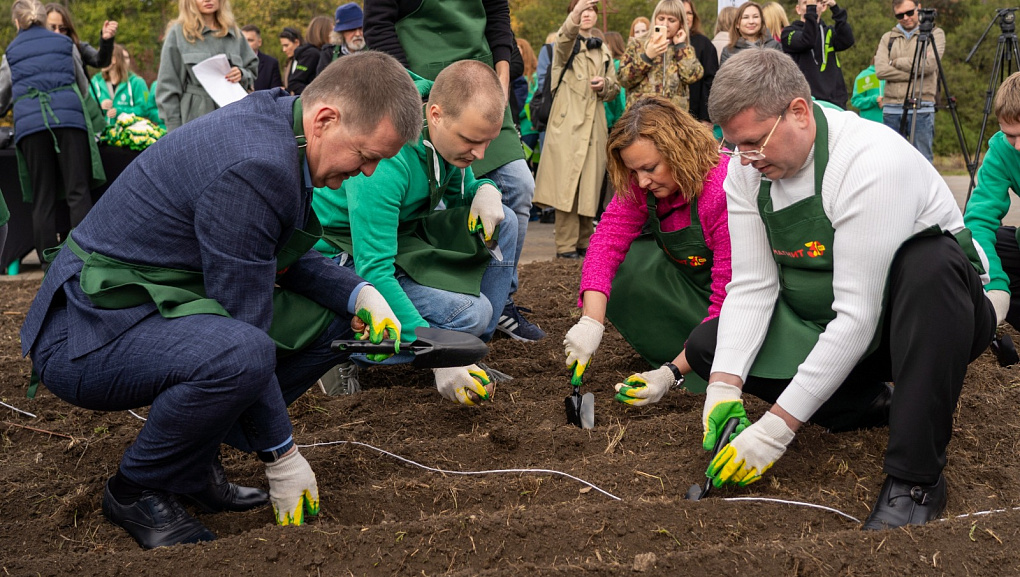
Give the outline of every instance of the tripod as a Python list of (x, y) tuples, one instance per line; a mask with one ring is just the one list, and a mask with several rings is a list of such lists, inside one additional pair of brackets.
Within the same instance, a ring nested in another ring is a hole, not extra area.
[[(932, 34), (936, 13), (935, 9), (920, 9), (918, 39), (915, 49), (900, 124), (900, 132), (910, 143), (915, 145), (917, 116), (922, 104), (923, 88), (927, 70), (928, 61), (925, 57), (929, 48), (935, 59), (937, 80), (945, 94), (946, 106), (951, 114), (963, 156), (970, 175), (970, 185), (973, 189), (976, 170), (976, 163), (972, 165), (957, 111), (956, 100), (950, 91), (939, 52), (932, 42)], [(908, 118), (910, 119), (908, 131)]]
[[(999, 85), (1013, 72), (1015, 62), (1020, 67), (1020, 51), (1018, 51), (1017, 36), (1015, 32), (1015, 13), (1020, 7), (998, 9), (995, 16), (976, 43), (964, 62), (969, 63), (994, 23), (998, 20), (1001, 31), (999, 36), (994, 60), (987, 90), (982, 119), (974, 157), (975, 168), (979, 161), (987, 123), (991, 112), (994, 93)], [(973, 175), (968, 191), (968, 201), (975, 185)], [(1005, 67), (1002, 66), (1005, 59)]]

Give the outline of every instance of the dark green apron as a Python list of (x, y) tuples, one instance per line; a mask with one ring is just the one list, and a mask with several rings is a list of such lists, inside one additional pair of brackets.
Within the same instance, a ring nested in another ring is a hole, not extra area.
[[(419, 8), (396, 23), (396, 32), (408, 62), (408, 68), (413, 72), (429, 80), (435, 80), (439, 72), (454, 62), (467, 59), (478, 60), (493, 68), (493, 58), (485, 34), (487, 17), (482, 0), (422, 0)], [(512, 161), (524, 158), (523, 148), (509, 106), (505, 107), (502, 127), (499, 136), (491, 142), (483, 159), (478, 160), (472, 165), (476, 174), (483, 175)]]
[[(819, 336), (836, 314), (832, 307), (834, 300), (832, 250), (835, 232), (823, 208), (821, 190), (828, 159), (828, 131), (826, 118), (820, 107), (816, 104), (813, 109), (816, 126), (814, 154), (814, 178), (815, 194), (778, 211), (773, 211), (770, 193), (771, 181), (761, 179), (758, 198), (759, 211), (779, 274), (780, 290), (767, 333), (749, 374), (759, 378), (791, 379), (817, 343)], [(984, 272), (967, 228), (955, 235), (943, 232), (937, 225), (912, 235), (908, 240), (919, 237), (946, 234), (955, 239), (979, 273)], [(861, 358), (876, 350), (881, 341), (884, 314), (882, 313), (871, 342)], [(888, 275), (882, 309), (888, 292)]]
[[(691, 225), (676, 231), (663, 232), (656, 210), (657, 200), (650, 192), (647, 197), (651, 235), (643, 235), (633, 242), (612, 283), (611, 297), (607, 306), (607, 317), (637, 352), (655, 368), (675, 359), (692, 330), (705, 320), (710, 302), (712, 254), (706, 244), (697, 209), (697, 198), (691, 201)], [(691, 371), (685, 378), (685, 388), (694, 393), (704, 392), (707, 383)]]
[[(426, 167), (430, 192), (429, 203), (419, 214), (401, 223), (398, 230), (395, 264), (417, 283), (433, 288), (478, 296), (482, 277), (491, 260), (490, 255), (476, 234), (469, 233), (467, 227), (470, 206), (434, 210), (442, 200), (450, 175), (441, 183), (439, 169), (441, 159), (430, 145), (426, 145)], [(326, 227), (324, 234), (325, 240), (337, 248), (354, 256), (356, 262), (358, 253), (354, 252), (350, 229), (346, 227)], [(427, 125), (423, 130), (423, 142), (429, 142)], [(492, 237), (498, 239), (498, 226)], [(451, 172), (458, 169), (451, 166)]]
[[(80, 288), (97, 307), (111, 309), (127, 308), (153, 302), (163, 318), (175, 318), (197, 314), (208, 314), (231, 317), (217, 300), (206, 297), (203, 272), (182, 270), (123, 262), (95, 252), (87, 253), (73, 240), (73, 233), (68, 237), (67, 245), (84, 263), (80, 275)], [(277, 345), (278, 355), (302, 349), (318, 338), (335, 318), (336, 313), (299, 294), (277, 287), (273, 296), (273, 320), (268, 333)], [(312, 248), (321, 235), (322, 229), (314, 212), (310, 210), (305, 229), (296, 230), (277, 255), (277, 276), (282, 274)], [(299, 98), (294, 104), (294, 131), (296, 139), (303, 141), (301, 102)], [(302, 149), (299, 157), (304, 165), (304, 153)]]
[[(46, 92), (34, 90), (27, 93), (18, 99), (18, 101), (28, 98), (39, 99), (44, 124), (53, 137), (55, 150), (59, 155), (60, 151), (55, 137), (49, 124), (49, 116), (59, 123), (49, 104), (49, 93), (65, 90), (73, 90), (81, 103), (84, 116), (90, 154), (90, 187), (95, 188), (107, 182), (105, 172), (99, 152), (95, 133), (90, 118), (90, 105), (95, 107), (94, 99), (83, 97), (77, 84), (62, 86)], [(23, 202), (32, 203), (34, 198), (31, 177), (25, 160), (19, 148), (15, 146)], [(58, 198), (65, 198), (65, 191), (61, 190), (58, 194)]]

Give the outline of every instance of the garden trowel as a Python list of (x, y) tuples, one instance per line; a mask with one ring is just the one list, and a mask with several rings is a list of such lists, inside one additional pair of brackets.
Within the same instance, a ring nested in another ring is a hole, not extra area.
[[(473, 335), (457, 331), (428, 327), (420, 327), (415, 330), (416, 340), (410, 343), (401, 343), (400, 353), (408, 352), (414, 355), (413, 366), (420, 368), (460, 367), (473, 364), (485, 357), (488, 352), (488, 345)], [(366, 340), (333, 340), (331, 347), (334, 352), (381, 354), (394, 353), (396, 341), (387, 339), (376, 344)]]
[[(710, 459), (714, 459), (717, 454), (730, 442), (730, 436), (733, 434), (740, 422), (736, 416), (728, 420), (718, 438)], [(685, 495), (685, 499), (697, 501), (708, 495), (712, 486), (712, 478), (708, 476), (704, 488), (697, 484), (693, 484), (688, 490)]]
[(573, 392), (564, 399), (565, 409), (568, 423), (575, 425), (583, 429), (594, 429), (594, 395), (590, 392), (581, 395), (579, 390), (582, 382), (579, 378), (576, 385), (572, 381)]

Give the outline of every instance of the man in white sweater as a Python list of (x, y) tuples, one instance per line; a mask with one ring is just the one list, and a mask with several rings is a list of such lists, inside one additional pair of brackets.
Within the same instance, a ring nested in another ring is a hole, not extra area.
[[(753, 483), (780, 458), (804, 422), (813, 422), (835, 432), (889, 425), (891, 434), (883, 468), (888, 476), (864, 528), (877, 529), (924, 523), (940, 515), (946, 504), (944, 469), (955, 409), (968, 364), (986, 348), (1003, 316), (983, 294), (983, 255), (971, 238), (949, 188), (925, 158), (888, 128), (847, 113), (814, 107), (808, 84), (790, 57), (777, 51), (751, 50), (738, 54), (717, 75), (709, 103), (709, 113), (733, 147), (726, 187), (732, 248), (732, 281), (718, 321), (704, 323), (689, 336), (688, 361), (709, 383), (703, 416), (705, 450), (710, 450), (728, 419), (740, 418), (739, 434), (708, 466), (716, 486)], [(740, 399), (745, 391), (774, 404), (755, 424), (749, 422)]]

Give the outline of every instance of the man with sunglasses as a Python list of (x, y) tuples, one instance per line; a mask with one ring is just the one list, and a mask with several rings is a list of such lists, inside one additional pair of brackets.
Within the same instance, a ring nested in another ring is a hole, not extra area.
[[(876, 72), (879, 79), (886, 81), (882, 107), (884, 123), (899, 133), (904, 103), (912, 76), (912, 68), (916, 68), (915, 75), (919, 75), (923, 65), (924, 76), (916, 79), (921, 81), (921, 101), (918, 105), (913, 144), (930, 163), (933, 159), (932, 146), (933, 142), (935, 111), (934, 107), (938, 73), (934, 52), (929, 48), (922, 61), (913, 66), (918, 39), (921, 5), (911, 0), (893, 0), (893, 11), (898, 22), (892, 30), (883, 35), (879, 43), (874, 60)], [(935, 27), (931, 33), (932, 44), (940, 57), (945, 53), (945, 35), (942, 29)], [(912, 115), (916, 113), (911, 110), (908, 114), (908, 124), (913, 122)]]
[[(813, 105), (809, 84), (788, 55), (766, 50), (741, 52), (717, 73), (708, 111), (733, 147), (725, 186), (732, 248), (732, 280), (718, 319), (704, 322), (690, 334), (686, 349), (690, 366), (709, 382), (703, 413), (704, 447), (710, 451), (728, 420), (738, 418), (737, 436), (710, 463), (708, 473), (717, 487), (732, 484), (743, 486), (757, 480), (783, 455), (798, 429), (810, 421), (834, 433), (889, 425), (889, 440), (883, 468), (887, 476), (864, 529), (880, 529), (925, 523), (941, 515), (946, 503), (946, 448), (952, 435), (952, 419), (968, 364), (988, 346), (1000, 315), (983, 292), (987, 259), (970, 236), (950, 190), (935, 169), (910, 145), (881, 126), (852, 114)], [(745, 391), (773, 405), (754, 425), (746, 415), (741, 398)]]

